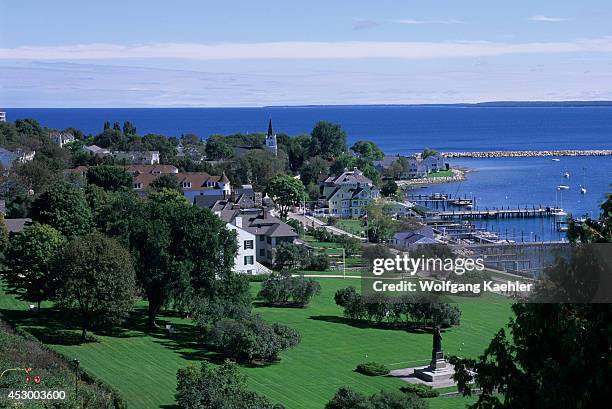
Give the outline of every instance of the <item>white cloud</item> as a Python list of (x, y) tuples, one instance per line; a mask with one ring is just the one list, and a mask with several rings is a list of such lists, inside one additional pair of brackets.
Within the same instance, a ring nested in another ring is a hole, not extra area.
[(426, 42), (386, 42), (364, 41), (328, 42), (281, 42), (204, 44), (200, 43), (157, 43), (134, 45), (102, 44), (91, 44), (56, 46), (22, 46), (14, 48), (0, 48), (0, 59), (9, 60), (93, 60), (116, 59), (155, 59), (231, 60), (282, 59), (350, 59), (373, 58), (425, 59), (442, 58), (479, 57), (524, 54), (582, 53), (612, 53), (612, 36), (561, 42), (534, 42), (520, 43), (472, 41)]
[(451, 24), (467, 24), (463, 21), (454, 19), (437, 19), (429, 20), (407, 19), (399, 19), (397, 20), (392, 20), (393, 23), (409, 25), (419, 25), (438, 24), (442, 24), (446, 25)]
[(534, 15), (527, 18), (527, 19), (531, 21), (544, 22), (563, 22), (571, 20), (569, 18), (559, 17), (553, 17), (540, 14), (537, 15)]

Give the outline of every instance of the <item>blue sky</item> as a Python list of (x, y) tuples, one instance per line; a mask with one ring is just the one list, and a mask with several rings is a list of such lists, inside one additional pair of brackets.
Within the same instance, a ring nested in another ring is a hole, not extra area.
[(264, 105), (474, 102), (496, 100), (523, 100), (612, 99), (612, 6), (608, 0), (564, 1), (385, 1), (239, 1), (225, 2), (178, 0), (171, 2), (130, 0), (97, 2), (69, 1), (0, 0), (0, 106), (16, 107), (177, 106), (259, 106)]

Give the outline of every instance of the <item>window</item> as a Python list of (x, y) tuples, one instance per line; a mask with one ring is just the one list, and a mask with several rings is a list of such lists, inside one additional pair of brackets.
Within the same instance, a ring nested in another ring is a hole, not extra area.
[(260, 249), (259, 253), (260, 257), (264, 257), (266, 256), (266, 252), (265, 249)]
[(272, 243), (272, 241), (271, 237), (267, 237), (267, 243), (270, 244)]
[(259, 240), (261, 241), (265, 241), (263, 240), (265, 239), (263, 235), (261, 235), (260, 237), (259, 235)]
[(142, 189), (142, 183), (134, 183), (134, 189)]
[(244, 249), (252, 249), (254, 248), (254, 244), (253, 240), (245, 240), (244, 243)]
[(254, 264), (254, 260), (253, 256), (244, 256), (244, 264), (247, 265), (252, 265)]

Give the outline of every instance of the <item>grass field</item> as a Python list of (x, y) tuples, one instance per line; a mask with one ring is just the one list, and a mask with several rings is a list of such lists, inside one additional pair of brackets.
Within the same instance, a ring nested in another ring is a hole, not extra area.
[(364, 232), (364, 227), (361, 220), (349, 219), (337, 219), (335, 226), (336, 227), (349, 233), (359, 236)]
[[(332, 301), (336, 290), (352, 284), (358, 286), (359, 280), (321, 279), (322, 292), (307, 309), (255, 307), (255, 311), (268, 320), (284, 323), (298, 329), (303, 337), (299, 346), (282, 354), (282, 362), (264, 367), (243, 367), (243, 371), (248, 375), (250, 387), (289, 408), (321, 409), (339, 387), (348, 386), (369, 394), (384, 389), (397, 389), (404, 384), (401, 380), (388, 377), (366, 377), (353, 371), (357, 364), (366, 361), (382, 362), (392, 369), (428, 363), (431, 349), (431, 334), (425, 333), (358, 327), (343, 318), (341, 310)], [(169, 314), (160, 316), (160, 324), (172, 323), (178, 331), (173, 335), (161, 330), (153, 333), (145, 332), (145, 304), (141, 303), (120, 332), (111, 334), (96, 333), (97, 342), (71, 346), (65, 330), (77, 330), (60, 323), (57, 313), (46, 307), (40, 316), (27, 310), (27, 303), (21, 302), (0, 292), (0, 311), (8, 321), (29, 329), (52, 347), (70, 357), (78, 358), (84, 368), (113, 385), (122, 393), (131, 408), (173, 408), (177, 369), (190, 364), (198, 364), (201, 360), (214, 358), (214, 354), (202, 348), (190, 321)], [(502, 299), (486, 303), (473, 299), (459, 299), (463, 313), (461, 326), (443, 332), (443, 343), (446, 353), (462, 356), (475, 356), (481, 353), (496, 331), (505, 325), (510, 315), (510, 303)], [(463, 408), (471, 399), (442, 397), (428, 400), (431, 408)], [(257, 291), (259, 284), (253, 283), (253, 292)]]

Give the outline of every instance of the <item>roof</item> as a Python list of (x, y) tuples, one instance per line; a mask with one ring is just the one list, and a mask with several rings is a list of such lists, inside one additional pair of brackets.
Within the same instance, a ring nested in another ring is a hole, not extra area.
[(372, 180), (363, 175), (363, 172), (354, 167), (352, 171), (346, 170), (340, 175), (336, 177), (335, 176), (331, 176), (325, 179), (324, 183), (336, 185), (348, 184), (371, 185), (373, 184)]
[(401, 233), (397, 233), (393, 236), (395, 240), (401, 242), (408, 245), (413, 244), (431, 244), (438, 243), (432, 238), (430, 238), (418, 233), (410, 232), (403, 232)]
[(25, 227), (28, 224), (32, 222), (32, 219), (28, 218), (18, 218), (14, 219), (5, 219), (5, 223), (10, 234), (11, 233), (18, 233), (22, 231)]
[(140, 173), (162, 174), (167, 173), (174, 173), (174, 174), (178, 173), (178, 168), (172, 165), (154, 164), (155, 165), (136, 164), (128, 165), (125, 167), (127, 171), (135, 174)]
[(254, 209), (242, 210), (236, 209), (234, 210), (223, 210), (218, 212), (219, 216), (223, 221), (235, 224), (236, 217), (242, 217), (242, 229), (256, 235), (263, 235), (267, 237), (284, 237), (297, 238), (299, 235), (294, 231), (292, 227), (275, 217), (270, 215), (269, 211), (265, 209)]

